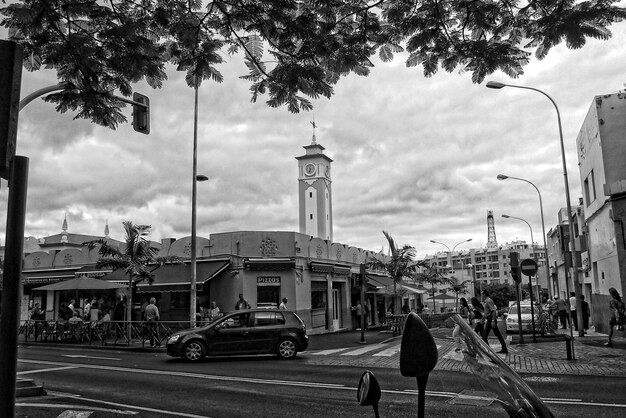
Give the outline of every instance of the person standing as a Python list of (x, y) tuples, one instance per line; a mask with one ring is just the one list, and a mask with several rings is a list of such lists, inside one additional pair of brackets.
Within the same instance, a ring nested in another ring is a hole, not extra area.
[[(460, 303), (459, 314), (463, 321), (469, 324), (470, 314), (470, 310), (467, 301), (464, 297), (460, 297)], [(452, 336), (456, 344), (456, 350), (457, 352), (461, 351), (461, 339), (460, 335), (461, 329), (460, 325), (455, 323), (455, 326), (453, 331)]]
[(486, 288), (482, 293), (484, 297), (484, 307), (485, 311), (484, 315), (485, 321), (485, 326), (484, 330), (482, 334), (482, 338), (488, 345), (488, 339), (489, 333), (493, 330), (494, 335), (497, 337), (501, 345), (501, 350), (497, 353), (503, 354), (507, 354), (508, 350), (504, 339), (498, 328), (497, 323), (497, 311), (494, 301), (489, 297), (490, 293)]
[(235, 310), (250, 309), (251, 307), (249, 303), (244, 299), (243, 294), (239, 294), (239, 299), (236, 303), (235, 308)]
[(626, 308), (624, 302), (623, 302), (619, 293), (615, 288), (609, 288), (609, 293), (611, 297), (609, 304), (610, 317), (609, 324), (609, 329), (608, 342), (603, 345), (609, 347), (613, 346), (612, 339), (614, 328), (614, 326), (618, 326), (623, 325), (626, 320)]
[(222, 316), (221, 312), (216, 302), (217, 301), (212, 301), (210, 305), (209, 314), (209, 321), (211, 322)]
[(160, 318), (159, 310), (156, 305), (156, 299), (154, 297), (150, 298), (149, 303), (146, 307), (144, 313), (147, 327), (147, 331), (149, 335), (150, 345), (152, 347), (158, 346), (160, 345), (159, 341), (158, 326), (157, 322)]
[(589, 304), (585, 300), (585, 299), (584, 295), (581, 295), (581, 303), (583, 315), (583, 326), (585, 330), (588, 330), (589, 328), (590, 308)]
[(575, 330), (578, 330), (577, 316), (577, 312), (576, 301), (575, 292), (570, 292), (569, 304), (570, 306), (570, 312), (572, 320), (573, 325)]
[(564, 299), (562, 299), (555, 295), (555, 299), (557, 306), (558, 315), (562, 329), (566, 329), (567, 327), (568, 316), (567, 309), (567, 305)]
[(356, 319), (357, 323), (356, 330), (361, 330), (362, 324), (362, 320), (363, 310), (362, 306), (360, 302), (357, 302), (357, 304), (355, 308)]
[(287, 304), (288, 300), (285, 296), (282, 300), (282, 301), (279, 306), (279, 309), (283, 310), (287, 310)]
[(476, 333), (482, 336), (482, 333), (484, 329), (484, 307), (477, 297), (471, 297), (472, 311), (472, 315), (476, 323), (474, 330)]

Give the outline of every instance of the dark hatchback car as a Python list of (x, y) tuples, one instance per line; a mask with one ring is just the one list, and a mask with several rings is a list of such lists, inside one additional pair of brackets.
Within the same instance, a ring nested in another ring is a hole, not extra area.
[(306, 350), (309, 341), (304, 323), (296, 313), (290, 311), (274, 309), (254, 309), (235, 311), (227, 314), (206, 326), (176, 332), (167, 340), (167, 354), (174, 357), (181, 357), (190, 361), (199, 361), (205, 356), (220, 356), (262, 354), (275, 354), (284, 359), (293, 359), (298, 352)]

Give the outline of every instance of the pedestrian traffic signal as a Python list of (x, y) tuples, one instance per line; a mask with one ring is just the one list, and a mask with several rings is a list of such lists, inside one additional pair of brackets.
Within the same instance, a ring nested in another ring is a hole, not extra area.
[(145, 134), (149, 134), (150, 130), (150, 106), (149, 99), (147, 96), (135, 92), (133, 95), (133, 101), (136, 103), (133, 103), (133, 127), (135, 131)]
[(521, 275), (519, 257), (519, 253), (515, 252), (510, 252), (509, 257), (510, 261), (511, 275), (514, 281), (519, 284), (521, 281)]

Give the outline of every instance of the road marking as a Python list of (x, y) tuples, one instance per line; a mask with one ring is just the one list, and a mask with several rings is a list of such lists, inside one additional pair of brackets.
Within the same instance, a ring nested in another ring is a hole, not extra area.
[(84, 358), (93, 359), (110, 360), (121, 361), (121, 359), (119, 358), (102, 357), (83, 355), (65, 355), (64, 353), (63, 357), (76, 358)]
[(87, 418), (95, 411), (83, 411), (71, 410), (67, 410), (56, 417), (59, 418)]
[(46, 372), (53, 371), (65, 370), (70, 369), (74, 369), (78, 367), (70, 366), (65, 366), (63, 367), (58, 367), (54, 368), (42, 369), (27, 371), (18, 372), (15, 374), (20, 375), (29, 374)]
[(340, 348), (338, 349), (331, 349), (323, 350), (318, 352), (310, 353), (313, 355), (328, 355), (336, 353), (343, 351), (348, 350), (348, 348)]
[(379, 356), (390, 357), (400, 352), (401, 345), (399, 344), (372, 355), (375, 356)]
[[(120, 410), (116, 410), (108, 408), (92, 407), (83, 406), (79, 405), (65, 404), (38, 403), (37, 403), (18, 402), (14, 404), (17, 407), (31, 407), (35, 408), (58, 409), (69, 409), (76, 410), (80, 409), (90, 411), (97, 411), (101, 412), (114, 413), (122, 415), (136, 415), (139, 413), (132, 411)], [(107, 403), (107, 402), (96, 401), (96, 402)]]
[[(74, 363), (70, 363), (69, 365), (80, 368), (120, 371), (139, 374), (160, 375), (164, 375), (195, 378), (208, 380), (265, 384), (275, 385), (296, 386), (301, 386), (315, 388), (320, 388), (350, 390), (358, 390), (356, 388), (338, 384), (281, 380), (272, 380), (234, 376), (203, 375), (195, 373), (166, 371), (146, 369), (136, 369), (124, 367)], [(612, 408), (626, 408), (626, 404), (608, 403), (589, 402), (578, 399), (556, 398), (541, 398), (543, 402), (553, 404), (569, 404), (576, 403), (576, 405), (607, 407)], [(188, 415), (175, 413), (171, 413), (167, 411), (155, 410), (110, 402), (96, 400), (92, 400), (95, 402), (128, 407), (135, 409), (140, 409), (193, 418), (207, 418), (194, 415)], [(18, 359), (19, 362), (34, 364), (59, 365), (68, 365), (68, 363), (62, 363), (51, 361), (38, 360)], [(459, 393), (446, 392), (426, 391), (426, 395), (436, 397), (458, 397)], [(414, 396), (418, 394), (418, 390), (395, 390), (381, 390), (385, 393), (390, 393), (410, 395)]]
[(343, 356), (354, 356), (359, 355), (378, 349), (385, 347), (379, 344), (375, 344), (377, 345), (367, 346), (363, 347), (355, 350), (340, 354)]

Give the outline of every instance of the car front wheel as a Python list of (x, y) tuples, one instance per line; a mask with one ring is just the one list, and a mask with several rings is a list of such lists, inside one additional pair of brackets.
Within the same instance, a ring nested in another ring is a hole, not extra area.
[(189, 361), (195, 362), (199, 361), (203, 359), (205, 355), (205, 350), (203, 344), (197, 341), (190, 341), (185, 345), (184, 354), (184, 358)]
[(279, 342), (278, 346), (277, 351), (278, 356), (283, 359), (292, 359), (296, 356), (297, 352), (297, 348), (296, 344), (293, 340), (289, 339), (284, 339)]

